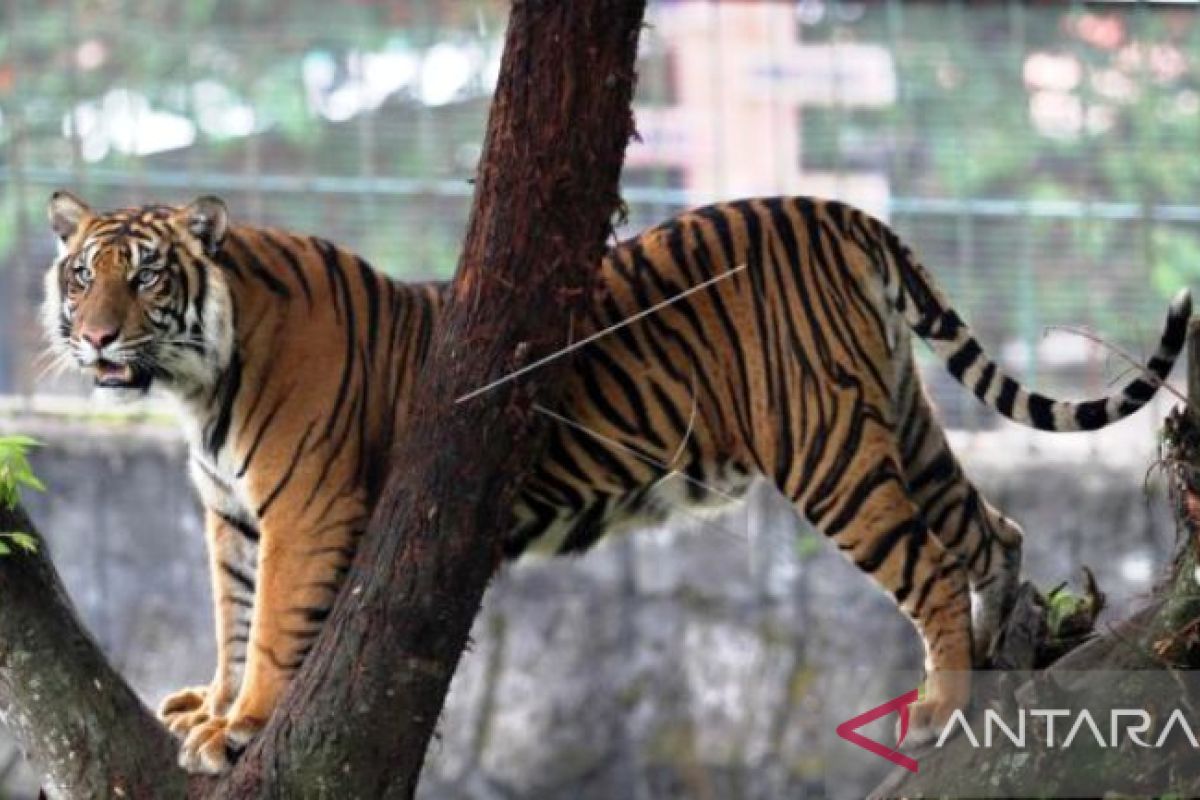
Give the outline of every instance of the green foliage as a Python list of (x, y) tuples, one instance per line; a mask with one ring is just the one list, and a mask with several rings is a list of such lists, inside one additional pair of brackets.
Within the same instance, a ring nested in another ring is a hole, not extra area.
[(19, 491), (23, 487), (45, 492), (45, 487), (33, 473), (27, 457), (28, 450), (41, 444), (35, 440), (24, 436), (2, 436), (0, 440), (0, 505), (7, 509), (13, 509), (19, 500)]
[(1089, 571), (1087, 589), (1081, 594), (1076, 594), (1064, 585), (1059, 585), (1045, 595), (1046, 609), (1046, 624), (1051, 636), (1060, 639), (1069, 639), (1091, 631), (1093, 623), (1103, 604), (1103, 598), (1099, 595)]
[[(0, 507), (11, 510), (18, 504), (21, 488), (28, 488), (43, 492), (46, 488), (33, 472), (27, 457), (28, 450), (39, 445), (37, 441), (29, 437), (19, 436), (0, 436)], [(21, 532), (0, 532), (0, 556), (10, 555), (13, 545), (30, 553), (37, 550), (37, 540), (32, 534)]]
[(0, 556), (10, 555), (12, 551), (10, 543), (29, 553), (35, 553), (37, 550), (37, 539), (29, 533), (13, 532), (9, 533), (0, 533)]
[[(99, 208), (151, 201), (180, 202), (198, 191), (190, 177), (234, 176), (229, 183), (205, 187), (225, 196), (238, 218), (326, 235), (361, 252), (370, 263), (393, 274), (426, 277), (451, 274), (456, 263), (469, 191), (455, 197), (449, 215), (438, 201), (407, 197), (401, 209), (380, 224), (337, 220), (388, 195), (264, 190), (241, 193), (234, 180), (256, 173), (362, 180), (404, 178), (467, 179), (473, 172), (472, 148), (482, 140), (486, 99), (475, 85), (473, 99), (425, 107), (409, 88), (392, 93), (380, 107), (342, 119), (325, 116), (312, 105), (312, 73), (327, 71), (324, 80), (352, 95), (366, 70), (381, 71), (368, 60), (390, 54), (421, 64), (436, 44), (467, 43), (487, 54), (502, 37), (508, 3), (491, 0), (427, 0), (399, 4), (311, 0), (193, 0), (183, 3), (83, 0), (66, 4), (11, 0), (0, 15), (0, 146), (7, 167), (24, 178), (0, 189), (0, 270), (24, 267), (31, 240), (49, 248), (43, 222), (45, 197), (63, 181)], [(149, 114), (171, 114), (194, 123), (195, 141), (187, 147), (134, 156), (117, 147), (118, 136), (93, 136), (95, 151), (74, 150), (63, 129), (73, 110), (85, 131), (106, 128), (106, 110), (130, 101)], [(146, 176), (131, 189), (123, 179)], [(118, 181), (98, 180), (95, 175), (118, 175)], [(252, 125), (255, 133), (247, 137), (240, 125)], [(20, 131), (19, 148), (8, 141)]]
[[(1163, 300), (1200, 278), (1200, 228), (1193, 220), (1168, 221), (1145, 214), (1156, 205), (1195, 207), (1200, 165), (1191, 145), (1200, 137), (1200, 97), (1194, 76), (1200, 59), (1200, 14), (1153, 8), (1028, 3), (982, 4), (901, 3), (862, 4), (859, 14), (830, 13), (803, 33), (807, 42), (844, 41), (883, 45), (893, 54), (898, 98), (881, 118), (853, 109), (804, 109), (806, 131), (819, 132), (823, 115), (828, 134), (806, 141), (805, 160), (836, 165), (854, 157), (844, 133), (847, 119), (877, 154), (884, 153), (891, 192), (895, 197), (1099, 202), (1129, 204), (1133, 219), (1117, 219), (1083, 208), (1080, 224), (1064, 219), (1013, 219), (1025, 227), (1010, 231), (1007, 251), (984, 239), (1003, 217), (972, 218), (968, 235), (958, 228), (964, 218), (947, 212), (938, 228), (933, 213), (924, 216), (922, 235), (911, 236), (916, 219), (905, 218), (900, 226), (973, 317), (994, 314), (1002, 335), (1019, 326), (1027, 339), (1038, 335), (1036, 321), (1081, 320), (1104, 331), (1121, 331), (1140, 310), (1130, 298), (1145, 298), (1147, 285)], [(963, 243), (976, 263), (966, 263), (951, 246), (946, 253), (931, 252), (930, 242)], [(1023, 295), (1015, 276), (1022, 268), (1031, 278)], [(806, 149), (827, 144), (833, 152), (811, 156)]]
[(1165, 296), (1183, 286), (1193, 286), (1200, 285), (1200, 243), (1195, 236), (1183, 231), (1172, 228), (1160, 227), (1154, 231), (1154, 249), (1156, 258), (1153, 267), (1152, 278), (1156, 289)]
[[(114, 89), (145, 96), (152, 110), (185, 115), (203, 130), (186, 150), (135, 157), (111, 150), (79, 173), (83, 191), (97, 207), (149, 199), (186, 200), (188, 176), (250, 175), (256, 170), (302, 176), (466, 181), (472, 173), (488, 104), (483, 92), (442, 105), (422, 105), (410, 86), (365, 115), (334, 121), (315, 111), (303, 76), (326, 69), (335, 83), (353, 78), (368, 57), (392, 52), (425, 60), (435, 45), (468, 42), (487, 52), (502, 36), (507, 3), (496, 0), (423, 0), (399, 4), (313, 0), (194, 0), (184, 3), (82, 0), (67, 4), (10, 0), (0, 36), (0, 146), (21, 130), (20, 165), (28, 172), (24, 192), (0, 192), (0, 218), (11, 220), (19, 213), (38, 233), (47, 184), (36, 173), (62, 169), (77, 157), (62, 134), (64, 117), (81, 103), (97, 104)], [(804, 44), (843, 42), (884, 46), (891, 56), (897, 83), (896, 101), (882, 108), (812, 104), (802, 108), (802, 159), (811, 170), (883, 170), (894, 198), (1114, 201), (1139, 205), (1195, 205), (1200, 166), (1191, 145), (1200, 139), (1200, 98), (1195, 79), (1200, 47), (1200, 13), (1135, 6), (1103, 8), (1077, 3), (906, 3), (822, 4), (827, 13), (801, 32)], [(899, 226), (967, 310), (991, 313), (992, 336), (1007, 335), (1017, 323), (1028, 341), (1038, 335), (1037, 321), (1078, 320), (1108, 330), (1149, 282), (1165, 299), (1197, 275), (1200, 230), (1193, 224), (1092, 219), (1083, 227), (1015, 217), (1005, 245), (984, 238), (1006, 221), (1000, 216), (974, 217), (964, 235), (960, 216), (930, 212), (922, 220), (942, 227), (912, 238), (915, 216)], [(256, 208), (254, 220), (328, 235), (356, 249), (377, 267), (400, 277), (449, 275), (456, 264), (468, 194), (444, 197), (264, 192), (258, 206), (223, 188), (237, 214)], [(642, 62), (638, 103), (661, 104), (671, 98), (668, 58), (650, 42)], [(236, 109), (253, 108), (255, 135), (221, 135), (205, 124)], [(1084, 124), (1056, 133), (1039, 123), (1036, 108), (1078, 109)], [(0, 268), (23, 263), (16, 257), (23, 225), (0, 225)], [(136, 192), (102, 181), (86, 185), (92, 171), (133, 172), (150, 180)], [(968, 242), (959, 253), (936, 253), (934, 240)], [(1057, 66), (1036, 77), (1030, 59), (1056, 59)], [(1014, 288), (1018, 271), (1032, 277), (1024, 295)], [(1075, 264), (1051, 260), (1062, 253), (1084, 255)], [(18, 195), (32, 206), (17, 209)]]

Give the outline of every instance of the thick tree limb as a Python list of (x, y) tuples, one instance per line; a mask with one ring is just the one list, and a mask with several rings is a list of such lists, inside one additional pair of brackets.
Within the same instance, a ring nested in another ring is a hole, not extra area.
[(278, 712), (223, 782), (189, 779), (174, 766), (174, 746), (78, 625), (48, 560), (22, 555), (0, 562), (0, 694), (18, 738), (63, 797), (106, 797), (409, 797), (415, 789), (427, 747), (487, 582), (500, 562), (501, 541), (517, 486), (541, 446), (541, 424), (533, 404), (553, 405), (556, 379), (566, 359), (463, 404), (455, 399), (567, 344), (572, 318), (586, 304), (619, 201), (618, 178), (626, 144), (633, 131), (630, 105), (644, 0), (517, 0), (513, 7), (462, 261), (405, 434), (394, 456), (391, 476), (344, 589), (319, 639)]
[[(0, 717), (42, 771), (47, 791), (54, 796), (75, 798), (183, 796), (188, 777), (174, 766), (177, 748), (163, 728), (111, 666), (79, 622), (42, 543), (36, 554), (17, 549), (0, 559)], [(0, 508), (0, 530), (36, 533), (22, 510), (8, 511)]]

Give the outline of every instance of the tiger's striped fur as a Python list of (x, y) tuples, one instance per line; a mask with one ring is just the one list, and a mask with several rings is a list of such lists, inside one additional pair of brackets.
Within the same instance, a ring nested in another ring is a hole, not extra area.
[[(602, 296), (578, 335), (600, 332), (715, 277), (730, 276), (583, 346), (569, 375), (545, 452), (520, 495), (506, 549), (513, 557), (528, 549), (581, 552), (611, 530), (665, 519), (675, 510), (736, 500), (756, 475), (772, 481), (819, 530), (892, 595), (917, 626), (927, 649), (928, 692), (911, 713), (914, 736), (928, 731), (969, 700), (969, 668), (984, 657), (1016, 588), (1021, 530), (991, 506), (965, 478), (921, 389), (909, 341), (913, 332), (926, 339), (951, 372), (983, 402), (1013, 420), (1044, 430), (1092, 430), (1129, 415), (1150, 399), (1180, 350), (1191, 305), (1185, 292), (1173, 303), (1158, 350), (1141, 375), (1109, 397), (1073, 404), (1030, 393), (1000, 371), (904, 244), (881, 222), (838, 202), (778, 197), (722, 204), (684, 214), (612, 250), (601, 266)], [(109, 385), (142, 389), (152, 381), (181, 399), (192, 451), (193, 476), (206, 506), (221, 654), (213, 684), (168, 698), (163, 716), (185, 739), (182, 759), (190, 768), (222, 769), (226, 744), (241, 744), (265, 721), (328, 611), (379, 487), (379, 472), (426, 352), (441, 300), (439, 285), (404, 286), (381, 278), (356, 257), (320, 240), (242, 226), (226, 230), (224, 206), (209, 198), (182, 209), (152, 207), (95, 215), (75, 198), (59, 194), (50, 207), (64, 250), (47, 277), (46, 322), (53, 340)], [(87, 347), (109, 328), (116, 332), (108, 350)], [(144, 289), (139, 276), (147, 269), (164, 272)]]

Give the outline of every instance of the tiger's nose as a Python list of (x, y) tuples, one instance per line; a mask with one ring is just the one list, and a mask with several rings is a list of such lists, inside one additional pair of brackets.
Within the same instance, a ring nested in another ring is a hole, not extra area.
[(101, 350), (116, 340), (118, 336), (118, 329), (114, 327), (83, 327), (80, 332), (80, 336), (97, 350)]

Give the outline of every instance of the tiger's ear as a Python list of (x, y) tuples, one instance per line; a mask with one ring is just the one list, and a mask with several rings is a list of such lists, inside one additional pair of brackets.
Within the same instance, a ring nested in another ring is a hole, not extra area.
[(62, 245), (66, 244), (78, 229), (81, 222), (92, 213), (88, 205), (71, 193), (64, 190), (58, 190), (51, 195), (48, 205), (48, 215), (51, 227)]
[(205, 253), (213, 257), (220, 249), (228, 230), (228, 211), (225, 204), (220, 198), (213, 196), (201, 196), (180, 211), (180, 219), (185, 229), (199, 241)]

